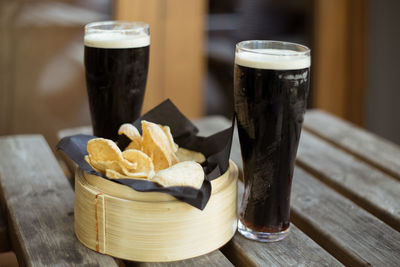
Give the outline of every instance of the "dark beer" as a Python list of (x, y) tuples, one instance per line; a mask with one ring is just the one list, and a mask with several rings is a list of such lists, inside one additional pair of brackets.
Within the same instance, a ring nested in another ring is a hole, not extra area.
[(109, 34), (103, 33), (85, 34), (85, 53), (84, 58), (86, 73), (87, 90), (92, 121), (94, 135), (115, 140), (119, 137), (117, 133), (121, 124), (134, 121), (140, 116), (145, 90), (148, 69), (150, 37), (144, 33), (135, 35), (124, 35), (117, 32), (110, 32)]
[(264, 50), (260, 53), (269, 53), (273, 56), (243, 52), (236, 55), (234, 75), (234, 90), (235, 108), (243, 162), (245, 187), (245, 192), (240, 212), (239, 231), (245, 234), (258, 234), (267, 233), (266, 240), (270, 234), (285, 232), (290, 226), (290, 193), (295, 159), (304, 115), (306, 108), (310, 76), (309, 65), (309, 57), (296, 57), (276, 55), (273, 53), (290, 53), (290, 51), (272, 50)]

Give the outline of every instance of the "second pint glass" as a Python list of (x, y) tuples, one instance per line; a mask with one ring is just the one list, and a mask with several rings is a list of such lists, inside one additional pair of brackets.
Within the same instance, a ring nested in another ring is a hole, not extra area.
[(245, 190), (240, 210), (239, 232), (248, 238), (266, 242), (276, 241), (282, 239), (288, 234), (290, 223), (290, 196), (293, 172), (303, 119), (306, 108), (310, 77), (310, 51), (307, 47), (291, 43), (274, 41), (245, 41), (237, 44), (236, 48), (234, 74), (234, 101), (243, 163)]
[(121, 124), (134, 121), (140, 116), (145, 90), (148, 69), (150, 40), (149, 27), (147, 23), (136, 22), (106, 21), (104, 22), (97, 22), (86, 25), (84, 42), (85, 46), (85, 52), (84, 59), (86, 74), (87, 89), (91, 114), (94, 135), (114, 140), (118, 137), (117, 132)]

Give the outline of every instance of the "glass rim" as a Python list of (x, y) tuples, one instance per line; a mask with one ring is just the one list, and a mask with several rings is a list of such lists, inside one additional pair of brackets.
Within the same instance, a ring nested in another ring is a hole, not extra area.
[[(243, 51), (252, 53), (265, 55), (280, 56), (309, 56), (311, 51), (311, 49), (304, 45), (296, 43), (283, 41), (271, 40), (247, 40), (239, 42), (236, 45), (236, 49), (242, 50)], [(251, 43), (255, 43), (274, 44), (279, 44), (283, 46), (290, 46), (297, 47), (303, 50), (304, 51), (291, 50), (293, 49), (287, 48), (285, 49), (284, 47), (280, 48), (273, 48), (271, 49), (278, 50), (288, 50), (294, 52), (292, 53), (287, 53), (289, 52), (281, 53), (270, 53), (266, 51), (259, 48), (251, 48), (243, 47), (246, 45)]]
[[(108, 32), (112, 31), (117, 32), (125, 32), (136, 31), (139, 29), (149, 29), (149, 24), (145, 22), (139, 21), (135, 21), (115, 20), (109, 20), (107, 21), (102, 21), (92, 22), (85, 25), (85, 30), (92, 30), (100, 32)], [(115, 29), (97, 28), (95, 27), (100, 26), (116, 25), (119, 24), (124, 25), (128, 25), (132, 26), (131, 28), (119, 29)]]

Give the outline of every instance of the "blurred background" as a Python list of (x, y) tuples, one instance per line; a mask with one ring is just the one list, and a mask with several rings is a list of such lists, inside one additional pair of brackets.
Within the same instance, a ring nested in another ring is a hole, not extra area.
[(57, 130), (90, 124), (83, 65), (83, 28), (86, 23), (111, 19), (149, 21), (151, 29), (151, 56), (147, 90), (145, 98), (144, 111), (148, 110), (166, 98), (171, 98), (187, 116), (194, 118), (206, 115), (220, 114), (228, 117), (232, 115), (232, 99), (234, 46), (239, 41), (247, 39), (271, 39), (303, 43), (312, 49), (312, 82), (309, 108), (320, 108), (339, 116), (386, 138), (400, 145), (400, 104), (400, 88), (398, 80), (400, 73), (400, 41), (398, 12), (400, 8), (400, 0), (375, 1), (371, 0), (212, 0), (98, 0), (40, 1), (0, 0), (0, 135), (31, 133), (42, 133), (53, 148), (57, 141)]

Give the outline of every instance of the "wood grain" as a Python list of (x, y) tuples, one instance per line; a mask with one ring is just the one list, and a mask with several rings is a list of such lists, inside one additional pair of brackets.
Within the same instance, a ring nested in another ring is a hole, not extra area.
[[(237, 233), (231, 241), (221, 249), (222, 251), (235, 266), (302, 266), (339, 266), (343, 265), (323, 249), (294, 225), (292, 223), (290, 230), (290, 235), (281, 241), (272, 243), (263, 243), (249, 240)], [(240, 205), (244, 189), (243, 183), (239, 181), (238, 188), (238, 207)]]
[(200, 266), (224, 266), (228, 267), (229, 266), (234, 266), (222, 253), (219, 249), (212, 252), (202, 256), (180, 261), (165, 263), (149, 263), (129, 262), (125, 262), (126, 267), (132, 267), (136, 266), (141, 267), (169, 267)]
[(350, 153), (393, 177), (400, 180), (400, 147), (395, 144), (380, 137), (372, 133), (366, 131), (350, 123), (321, 110), (313, 110), (306, 113), (304, 124), (304, 128), (349, 153)]
[(373, 214), (390, 225), (400, 232), (400, 182), (396, 181), (386, 174), (372, 167), (366, 163), (324, 141), (314, 135), (303, 131), (301, 138), (297, 160), (298, 165), (302, 167), (333, 188)]
[(313, 239), (344, 264), (350, 266), (363, 266), (367, 265), (384, 266), (397, 266), (400, 261), (400, 233), (359, 207), (349, 200), (334, 191), (302, 170), (297, 168), (294, 174), (292, 193), (292, 222)]
[(226, 246), (222, 248), (222, 251), (235, 266), (305, 266), (342, 266), (342, 264), (301, 231), (294, 225), (292, 223), (289, 236), (281, 241), (273, 243), (262, 243), (250, 240), (237, 233), (232, 240)]
[(67, 180), (43, 137), (38, 135), (28, 135), (24, 136), (0, 137), (0, 177), (2, 201), (6, 205), (9, 224), (14, 238), (13, 249), (16, 253), (20, 266), (39, 266), (47, 265), (52, 266), (90, 265), (109, 266), (118, 266), (113, 258), (99, 254), (84, 247), (75, 237), (73, 227), (73, 192)]

